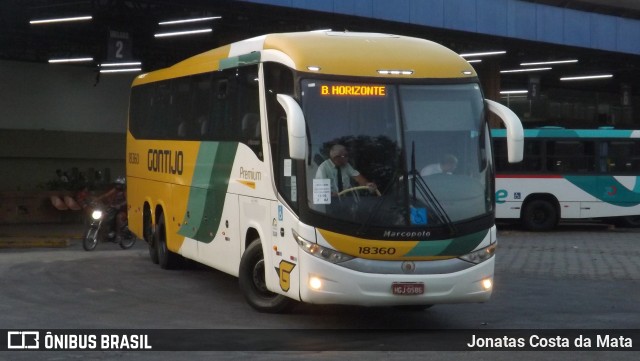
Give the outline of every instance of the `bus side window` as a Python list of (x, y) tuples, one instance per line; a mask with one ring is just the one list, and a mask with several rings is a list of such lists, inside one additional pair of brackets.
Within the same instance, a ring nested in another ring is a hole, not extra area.
[(538, 173), (543, 171), (542, 142), (534, 139), (527, 139), (524, 144), (524, 158), (522, 162), (516, 163), (509, 163), (507, 153), (506, 138), (493, 138), (494, 144), (494, 152), (496, 171), (499, 172), (511, 172), (522, 173), (533, 172)]
[(238, 68), (227, 70), (228, 74), (232, 74), (231, 81), (234, 103), (232, 107), (233, 121), (231, 128), (233, 133), (232, 140), (241, 142), (249, 146), (259, 159), (263, 161), (262, 142), (262, 137), (260, 124), (259, 107), (259, 90), (257, 78), (257, 66), (243, 66)]
[(571, 140), (560, 140), (556, 141), (550, 141), (547, 143), (548, 165), (549, 170), (555, 172), (563, 173), (567, 172), (572, 173), (587, 173), (596, 171), (595, 144), (593, 141)]
[(262, 160), (262, 146), (261, 135), (260, 118), (258, 114), (254, 113), (246, 113), (242, 119), (242, 134), (243, 140)]
[(265, 95), (266, 99), (269, 140), (273, 164), (273, 169), (277, 190), (292, 208), (297, 209), (298, 202), (297, 195), (297, 179), (296, 162), (290, 158), (288, 141), (287, 122), (286, 116), (283, 108), (278, 102), (276, 98), (276, 94), (285, 94), (292, 95), (294, 91), (293, 73), (290, 69), (280, 64), (274, 63), (264, 63), (265, 83)]
[(623, 140), (617, 141), (618, 140), (609, 142), (603, 144), (606, 148), (607, 152), (605, 155), (608, 168), (608, 171), (618, 173), (637, 173), (640, 168), (640, 141), (634, 140)]

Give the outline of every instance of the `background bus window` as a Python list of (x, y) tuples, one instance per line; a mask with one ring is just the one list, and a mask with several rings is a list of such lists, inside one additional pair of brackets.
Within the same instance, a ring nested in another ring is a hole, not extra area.
[(563, 141), (548, 140), (546, 149), (547, 159), (547, 167), (549, 171), (556, 173), (587, 173), (596, 171), (595, 141), (578, 141), (561, 140)]
[(632, 140), (618, 140), (614, 141), (605, 142), (608, 154), (605, 154), (607, 167), (608, 172), (617, 173), (633, 173), (637, 174), (640, 170), (640, 141)]
[(506, 138), (494, 138), (494, 150), (496, 167), (496, 171), (502, 173), (527, 173), (525, 172), (540, 173), (543, 169), (542, 141), (527, 139), (524, 143), (524, 157), (522, 162), (516, 163), (508, 163), (508, 153), (507, 149)]

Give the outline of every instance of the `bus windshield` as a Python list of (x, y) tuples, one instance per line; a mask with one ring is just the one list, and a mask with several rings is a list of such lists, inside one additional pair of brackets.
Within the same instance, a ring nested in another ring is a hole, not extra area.
[(477, 83), (451, 84), (409, 84), (353, 83), (307, 79), (302, 81), (302, 105), (308, 128), (309, 158), (306, 163), (307, 200), (310, 209), (327, 217), (355, 223), (363, 226), (417, 228), (444, 227), (453, 230), (455, 223), (487, 215), (493, 213), (493, 169), (487, 127), (483, 115), (483, 100)]

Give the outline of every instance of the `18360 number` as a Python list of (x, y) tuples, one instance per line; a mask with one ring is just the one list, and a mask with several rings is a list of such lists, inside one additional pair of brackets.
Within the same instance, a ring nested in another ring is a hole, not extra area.
[(392, 255), (396, 254), (396, 248), (392, 247), (358, 247), (359, 253), (359, 254), (364, 255)]

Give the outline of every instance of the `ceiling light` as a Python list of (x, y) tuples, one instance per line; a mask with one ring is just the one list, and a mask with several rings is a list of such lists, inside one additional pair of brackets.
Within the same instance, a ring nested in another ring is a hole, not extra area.
[(142, 64), (141, 62), (122, 62), (120, 63), (104, 63), (100, 64), (100, 67), (113, 67), (132, 66), (138, 66)]
[(140, 68), (122, 68), (120, 69), (108, 69), (100, 70), (100, 73), (112, 73), (131, 72), (137, 72), (143, 70)]
[(585, 80), (596, 79), (611, 78), (614, 76), (611, 74), (603, 74), (599, 75), (580, 76), (566, 77), (561, 77), (560, 80), (563, 81), (570, 81)]
[(310, 71), (312, 71), (316, 72), (321, 70), (322, 69), (318, 66), (309, 66), (306, 68)]
[(63, 22), (84, 21), (91, 20), (93, 16), (78, 16), (78, 17), (56, 18), (49, 19), (33, 20), (30, 21), (30, 24), (35, 25), (41, 24), (58, 23)]
[(549, 67), (544, 67), (540, 68), (533, 68), (517, 69), (505, 70), (501, 70), (500, 73), (512, 73), (525, 72), (544, 71), (550, 70), (553, 68)]
[(462, 54), (458, 54), (462, 57), (475, 57), (486, 56), (497, 55), (506, 54), (506, 51), (489, 51), (485, 52), (469, 53)]
[(528, 92), (528, 90), (506, 90), (504, 91), (500, 91), (500, 94), (505, 94), (509, 95), (510, 94), (527, 94)]
[(89, 62), (93, 61), (93, 57), (83, 57), (79, 58), (67, 58), (49, 59), (48, 62), (51, 63), (65, 63), (84, 62)]
[(195, 34), (208, 33), (214, 31), (210, 28), (206, 29), (193, 30), (185, 31), (172, 32), (164, 33), (158, 33), (154, 35), (156, 38), (163, 37), (170, 37), (175, 36), (190, 35)]
[(560, 60), (554, 61), (538, 62), (534, 62), (522, 63), (519, 65), (524, 66), (533, 66), (544, 65), (561, 64), (576, 63), (579, 61), (576, 59), (573, 59), (569, 60)]
[(480, 59), (470, 59), (472, 60), (467, 60), (468, 63), (479, 63), (483, 61)]
[(182, 24), (187, 23), (200, 22), (218, 19), (219, 19), (223, 18), (220, 16), (216, 16), (212, 17), (204, 17), (198, 18), (184, 19), (168, 21), (159, 22), (158, 24), (161, 25), (167, 25)]

